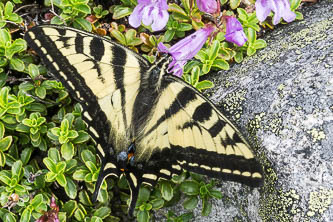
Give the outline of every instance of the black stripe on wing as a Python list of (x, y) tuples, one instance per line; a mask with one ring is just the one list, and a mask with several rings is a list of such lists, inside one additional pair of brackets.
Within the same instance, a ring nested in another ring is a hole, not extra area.
[[(173, 155), (176, 155), (177, 160), (183, 169), (206, 175), (212, 177), (239, 182), (253, 187), (260, 186), (263, 182), (263, 174), (262, 167), (256, 160), (246, 141), (234, 125), (221, 114), (213, 104), (194, 88), (175, 76), (167, 75), (164, 80), (173, 82), (169, 85), (175, 89), (175, 100), (167, 111), (166, 109), (165, 121), (172, 121), (173, 125), (179, 124), (176, 128), (177, 132), (174, 136), (182, 134), (183, 130), (191, 130), (194, 140), (201, 140), (200, 145), (204, 147), (196, 147), (190, 144), (172, 144), (172, 138), (170, 138), (171, 151)], [(206, 144), (215, 144), (214, 150)], [(175, 141), (182, 143), (181, 140), (175, 139)], [(196, 107), (192, 104), (198, 104)]]
[[(91, 118), (89, 119), (83, 115), (83, 119), (88, 123), (88, 125), (94, 127), (95, 133), (91, 133), (92, 138), (103, 147), (108, 147), (108, 138), (110, 130), (110, 126), (107, 122), (107, 118), (105, 114), (100, 108), (96, 97), (92, 91), (86, 84), (84, 79), (70, 63), (64, 55), (60, 52), (52, 39), (43, 32), (43, 28), (36, 27), (29, 30), (24, 37), (30, 47), (39, 55), (43, 62), (49, 69), (62, 83), (69, 92), (71, 96), (79, 100), (84, 110), (88, 112)], [(66, 34), (66, 30), (62, 29), (56, 29), (60, 35)], [(80, 51), (80, 44), (75, 45), (76, 49)], [(78, 35), (74, 40), (78, 41), (82, 38)], [(63, 37), (64, 44), (66, 45), (66, 38)], [(82, 99), (78, 98), (77, 93), (78, 92)], [(47, 54), (42, 51), (42, 48), (46, 50)], [(73, 85), (76, 89), (72, 88)], [(91, 127), (89, 130), (92, 131)], [(100, 151), (98, 152), (102, 155)]]
[(172, 153), (170, 149), (167, 148), (162, 150), (162, 152), (157, 152), (151, 156), (150, 160), (146, 163), (137, 163), (135, 167), (129, 168), (127, 172), (125, 172), (129, 185), (131, 193), (129, 210), (129, 214), (132, 215), (134, 211), (138, 197), (140, 186), (143, 184), (147, 184), (154, 187), (160, 178), (164, 179), (169, 180), (175, 175), (180, 175), (182, 172), (182, 170), (176, 159), (176, 156)]

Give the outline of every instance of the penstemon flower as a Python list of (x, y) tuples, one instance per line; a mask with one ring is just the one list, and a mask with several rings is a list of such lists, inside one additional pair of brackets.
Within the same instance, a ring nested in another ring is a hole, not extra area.
[(218, 5), (216, 0), (196, 0), (197, 5), (200, 11), (212, 14), (216, 13), (218, 8)]
[(243, 28), (240, 22), (235, 18), (231, 16), (224, 16), (224, 17), (226, 20), (226, 33), (225, 37), (228, 42), (230, 42), (234, 43), (239, 46), (242, 46), (247, 40), (247, 38), (243, 30)]
[(168, 21), (169, 17), (169, 15), (167, 11), (168, 7), (166, 0), (138, 0), (138, 4), (134, 9), (132, 13), (129, 17), (129, 23), (132, 27), (136, 28), (140, 26), (142, 21), (142, 23), (147, 26), (151, 25), (152, 30), (154, 31), (158, 31), (164, 28), (166, 25)]
[(279, 23), (281, 18), (282, 17), (286, 22), (290, 22), (296, 19), (296, 13), (292, 12), (290, 8), (290, 4), (289, 0), (257, 0), (255, 4), (257, 17), (260, 22), (263, 22), (270, 13), (272, 10), (275, 14), (273, 18), (273, 24), (275, 25)]
[(161, 52), (169, 53), (173, 58), (172, 62), (168, 65), (168, 72), (173, 72), (175, 76), (181, 77), (183, 73), (183, 67), (187, 61), (193, 58), (203, 46), (207, 39), (215, 29), (215, 27), (210, 25), (205, 25), (207, 26), (198, 30), (192, 34), (181, 40), (171, 47), (167, 48), (163, 43), (159, 43), (158, 50)]

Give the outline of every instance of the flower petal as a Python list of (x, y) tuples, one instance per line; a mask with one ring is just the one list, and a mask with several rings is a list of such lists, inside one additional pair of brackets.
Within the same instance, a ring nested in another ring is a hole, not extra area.
[(183, 67), (188, 60), (193, 58), (198, 52), (202, 47), (206, 41), (209, 35), (215, 30), (214, 26), (208, 25), (207, 26), (203, 28), (198, 30), (194, 33), (190, 35), (178, 42), (170, 48), (166, 48), (164, 44), (160, 43), (159, 42), (158, 49), (159, 51), (164, 52), (168, 52), (173, 58), (172, 62), (170, 63), (168, 67), (168, 71), (173, 73), (178, 76), (181, 76), (183, 72)]
[(273, 24), (275, 25), (279, 23), (281, 18), (282, 17), (286, 22), (290, 22), (296, 19), (296, 15), (295, 13), (291, 11), (290, 6), (289, 0), (277, 0), (275, 1), (276, 5), (275, 4), (276, 8), (277, 9), (273, 10), (275, 13), (275, 14), (273, 18)]
[(149, 6), (144, 8), (142, 17), (142, 23), (147, 26), (151, 25), (153, 21), (153, 18), (151, 14), (154, 9), (154, 6), (150, 6), (152, 5)]
[(225, 37), (227, 41), (237, 44), (238, 46), (242, 46), (247, 40), (246, 36), (243, 30), (243, 28), (241, 24), (236, 18), (230, 16), (226, 16), (224, 17), (226, 20), (226, 33)]
[(256, 15), (259, 21), (261, 22), (265, 21), (265, 20), (270, 13), (270, 12), (272, 9), (272, 1), (270, 0), (257, 0), (255, 4), (256, 11)]
[(168, 21), (169, 17), (169, 15), (167, 11), (165, 10), (153, 10), (152, 15), (153, 19), (153, 23), (152, 23), (151, 27), (153, 31), (158, 31), (163, 29), (166, 25)]
[(147, 5), (152, 4), (152, 0), (138, 0), (138, 5)]
[(197, 0), (197, 5), (200, 11), (212, 14), (216, 12), (217, 12), (217, 4), (216, 0)]
[(139, 5), (141, 4), (137, 5), (134, 9), (132, 13), (129, 17), (129, 23), (132, 27), (136, 28), (140, 26), (141, 25), (142, 15), (143, 15), (142, 13), (145, 7), (144, 5)]
[(226, 33), (225, 37), (228, 42), (230, 42), (234, 43), (239, 46), (243, 46), (247, 40), (247, 38), (244, 32), (242, 31), (237, 31), (235, 32), (227, 35)]

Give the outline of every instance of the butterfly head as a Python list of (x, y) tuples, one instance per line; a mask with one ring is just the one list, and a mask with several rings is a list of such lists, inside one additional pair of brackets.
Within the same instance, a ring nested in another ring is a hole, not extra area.
[(123, 172), (127, 171), (129, 167), (130, 166), (134, 166), (135, 164), (135, 159), (134, 155), (135, 151), (135, 146), (133, 142), (129, 147), (127, 151), (123, 151), (118, 154), (117, 157), (117, 161), (120, 167), (120, 170)]

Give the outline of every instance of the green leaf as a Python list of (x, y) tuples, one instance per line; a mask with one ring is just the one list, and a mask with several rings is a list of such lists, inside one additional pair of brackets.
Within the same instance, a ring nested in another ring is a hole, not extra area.
[(50, 148), (48, 152), (49, 159), (50, 157), (54, 162), (55, 163), (59, 162), (61, 160), (59, 152), (56, 148)]
[(218, 40), (214, 40), (212, 45), (211, 46), (209, 50), (208, 56), (208, 60), (213, 60), (217, 57), (220, 47), (220, 42)]
[(97, 168), (95, 164), (90, 161), (86, 161), (85, 164), (92, 174), (93, 173), (97, 171)]
[(198, 183), (194, 181), (183, 181), (185, 182), (181, 183), (180, 188), (181, 191), (188, 195), (198, 195), (199, 193), (199, 183)]
[(21, 216), (20, 220), (21, 222), (25, 222), (30, 221), (32, 211), (31, 213), (31, 210), (29, 208), (25, 208)]
[(84, 180), (86, 176), (86, 175), (90, 173), (88, 170), (82, 169), (78, 169), (80, 170), (76, 170), (73, 175), (73, 179), (78, 180)]
[(198, 82), (199, 80), (200, 72), (200, 70), (199, 66), (194, 66), (191, 71), (191, 85), (195, 86)]
[(65, 191), (68, 196), (72, 199), (75, 199), (77, 195), (77, 189), (75, 184), (73, 180), (68, 177), (66, 177), (67, 181), (67, 183), (65, 187)]
[(290, 9), (293, 11), (297, 9), (300, 5), (300, 3), (303, 1), (299, 0), (291, 0), (290, 3)]
[(303, 20), (304, 18), (302, 13), (300, 12), (295, 12), (296, 14), (296, 19), (299, 20)]
[(78, 144), (83, 143), (89, 140), (90, 138), (89, 134), (82, 130), (80, 131), (78, 131), (78, 137), (77, 137), (73, 140), (71, 141), (75, 144)]
[(4, 184), (9, 185), (10, 185), (11, 181), (10, 177), (4, 174), (4, 172), (1, 174), (0, 172), (0, 182), (1, 180)]
[(148, 222), (150, 217), (148, 212), (146, 211), (139, 211), (137, 215), (137, 218), (138, 222)]
[(72, 216), (74, 213), (78, 206), (77, 207), (77, 202), (73, 200), (69, 200), (68, 202), (64, 203), (63, 208), (62, 206), (62, 210), (66, 212), (68, 216), (68, 217), (72, 217)]
[(40, 75), (39, 70), (37, 65), (33, 64), (29, 64), (28, 66), (28, 70), (29, 74), (30, 75), (32, 79), (34, 79), (38, 76)]
[(75, 173), (73, 172), (76, 168), (77, 164), (77, 160), (75, 159), (70, 159), (72, 160), (67, 160), (66, 163), (66, 168), (65, 172), (69, 174)]
[(91, 220), (90, 222), (102, 222), (104, 221), (100, 218), (96, 216), (93, 216), (92, 215)]
[(68, 139), (72, 139), (77, 138), (79, 134), (77, 134), (79, 133), (74, 130), (69, 130), (67, 136)]
[(252, 47), (248, 47), (247, 50), (247, 55), (250, 56), (254, 54), (255, 54), (256, 51), (257, 50)]
[(20, 84), (19, 87), (20, 90), (27, 91), (31, 90), (35, 87), (34, 86), (31, 82), (24, 82)]
[(61, 25), (64, 24), (64, 20), (63, 20), (58, 16), (54, 16), (51, 20), (51, 24)]
[[(8, 76), (6, 73), (0, 73), (0, 87), (2, 88), (6, 83)], [(1, 58), (0, 61), (0, 68), (2, 66), (1, 62)]]
[(110, 30), (112, 31), (110, 32), (112, 36), (118, 40), (121, 44), (126, 45), (127, 45), (126, 39), (125, 37), (120, 31), (113, 29), (114, 30)]
[(84, 162), (91, 161), (95, 164), (96, 164), (96, 158), (94, 154), (89, 150), (85, 149), (87, 150), (82, 151), (81, 153), (81, 157)]
[(43, 159), (43, 162), (49, 170), (55, 174), (57, 173), (56, 166), (55, 162), (49, 157), (47, 157)]
[(4, 29), (0, 29), (0, 46), (1, 46), (5, 47), (7, 44), (11, 42), (11, 37), (10, 33), (6, 30)]
[(171, 183), (168, 181), (163, 180), (162, 182), (161, 180), (161, 192), (162, 196), (166, 201), (170, 201), (173, 197), (173, 189)]
[(61, 148), (61, 152), (62, 156), (65, 160), (69, 160), (73, 158), (74, 154), (74, 146), (71, 142), (67, 142), (67, 143), (62, 144)]
[(246, 29), (248, 30), (247, 35), (249, 44), (250, 43), (251, 45), (251, 43), (253, 44), (256, 40), (256, 31), (254, 29), (250, 28)]
[(231, 8), (234, 9), (235, 9), (239, 6), (240, 2), (240, 0), (230, 0), (230, 4), (229, 2)]
[(13, 13), (13, 9), (14, 7), (13, 3), (11, 3), (10, 1), (6, 3), (4, 12), (6, 16), (7, 16)]
[(95, 211), (93, 215), (96, 216), (100, 217), (100, 218), (104, 219), (111, 214), (111, 209), (108, 207), (101, 207), (99, 208)]
[(10, 64), (13, 69), (18, 71), (23, 72), (25, 67), (23, 61), (22, 61), (19, 59), (15, 58), (11, 58), (10, 60)]
[(198, 200), (197, 196), (190, 196), (192, 197), (188, 197), (183, 203), (184, 208), (188, 210), (193, 210), (197, 205), (199, 200)]
[(243, 60), (243, 52), (241, 51), (237, 51), (235, 57), (234, 58), (237, 63), (241, 63)]
[(23, 163), (23, 165), (29, 164), (28, 163), (29, 161), (32, 153), (34, 149), (33, 147), (28, 147), (24, 149), (23, 149), (22, 153), (20, 155), (21, 158), (20, 158)]
[(132, 9), (131, 8), (120, 5), (118, 5), (114, 7), (113, 19), (119, 19), (129, 15), (132, 13)]
[(145, 202), (149, 200), (150, 195), (150, 191), (149, 189), (145, 187), (141, 187), (139, 191), (138, 200), (138, 201), (143, 202)]
[(91, 32), (92, 30), (92, 26), (90, 22), (82, 18), (75, 18), (73, 23), (73, 27), (80, 29), (84, 29), (86, 31)]
[(218, 59), (214, 60), (214, 61), (212, 65), (214, 67), (216, 67), (223, 70), (229, 70), (230, 66), (229, 68), (229, 63), (223, 59)]
[(52, 134), (58, 137), (60, 136), (61, 130), (59, 127), (53, 127), (55, 128), (51, 128), (50, 131)]
[(58, 174), (56, 177), (56, 181), (58, 182), (60, 186), (65, 187), (67, 183), (66, 178), (64, 174)]
[(212, 205), (211, 202), (206, 199), (203, 199), (203, 203), (202, 214), (204, 216), (209, 216), (209, 213), (210, 215), (212, 209)]
[(0, 142), (0, 151), (5, 151), (9, 149), (10, 145), (11, 145), (13, 140), (12, 136), (8, 136), (6, 137), (1, 139)]
[(62, 161), (60, 163), (59, 161), (56, 165), (56, 172), (59, 174), (61, 174), (65, 172), (66, 166), (66, 162)]
[(63, 119), (65, 120), (62, 120), (60, 129), (62, 133), (63, 132), (65, 133), (68, 134), (69, 128), (69, 123), (68, 119)]
[(23, 167), (23, 165), (21, 160), (19, 160), (15, 162), (12, 166), (11, 173), (12, 171), (12, 176), (16, 176), (20, 177), (23, 171), (22, 165)]
[(162, 208), (165, 202), (163, 199), (155, 199), (151, 201), (150, 202), (151, 206), (152, 204), (152, 209), (154, 210)]
[(204, 81), (200, 81), (196, 86), (196, 88), (200, 91), (206, 89), (213, 88), (214, 86), (214, 85), (211, 81), (207, 80), (202, 80)]
[(15, 40), (7, 50), (10, 50), (13, 54), (21, 52), (26, 50), (27, 49), (27, 45), (26, 41), (20, 38), (19, 38)]
[(1, 150), (0, 153), (0, 166), (3, 167), (5, 166), (6, 160), (6, 156)]
[(254, 48), (257, 49), (261, 49), (266, 47), (267, 45), (266, 41), (262, 39), (258, 39), (258, 41), (257, 39), (253, 45)]
[(44, 87), (40, 86), (41, 87), (36, 87), (35, 90), (36, 95), (40, 98), (43, 99), (46, 97), (46, 89)]
[(52, 182), (56, 179), (57, 175), (57, 174), (52, 172), (48, 172), (45, 177), (45, 181), (48, 182)]
[(210, 190), (212, 191), (209, 191), (210, 196), (215, 197), (217, 199), (221, 199), (222, 197), (222, 193), (220, 191), (214, 190)]
[(76, 5), (75, 4), (74, 9), (85, 14), (91, 14), (91, 10), (89, 6), (84, 4), (78, 4), (80, 5)]
[(37, 207), (43, 203), (43, 195), (41, 194), (37, 194), (33, 199), (31, 202), (31, 206), (32, 205), (34, 209), (39, 208)]
[(175, 34), (175, 30), (167, 30), (164, 34), (164, 42), (168, 42), (172, 40)]
[(180, 23), (178, 29), (176, 30), (181, 31), (188, 31), (192, 29), (192, 25), (187, 23)]

